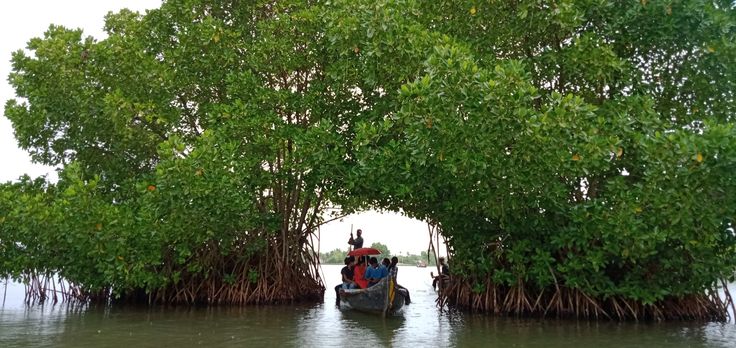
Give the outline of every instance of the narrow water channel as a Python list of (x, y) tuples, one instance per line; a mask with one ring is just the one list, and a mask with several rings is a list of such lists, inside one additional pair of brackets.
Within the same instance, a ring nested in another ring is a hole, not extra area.
[[(17, 284), (9, 284), (4, 305), (0, 303), (0, 347), (274, 347), (501, 347), (669, 347), (736, 347), (736, 323), (675, 322), (659, 323), (624, 323), (545, 319), (496, 318), (491, 316), (438, 309), (435, 305), (436, 294), (432, 289), (429, 273), (432, 268), (400, 267), (399, 282), (410, 289), (413, 303), (405, 307), (400, 314), (387, 318), (339, 309), (334, 305), (335, 295), (331, 288), (338, 283), (340, 266), (327, 265), (323, 268), (328, 285), (324, 303), (311, 305), (189, 308), (181, 306), (174, 308), (72, 306), (67, 304), (27, 306), (23, 303), (23, 287)], [(731, 283), (732, 293), (736, 293), (736, 286)]]

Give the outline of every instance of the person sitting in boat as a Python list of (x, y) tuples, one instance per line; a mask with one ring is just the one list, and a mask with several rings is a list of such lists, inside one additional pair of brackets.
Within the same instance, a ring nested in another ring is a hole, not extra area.
[(398, 258), (395, 256), (393, 256), (390, 261), (389, 265), (387, 267), (390, 275), (392, 271), (397, 271)]
[(346, 266), (342, 268), (341, 272), (343, 284), (342, 282), (342, 289), (354, 289), (358, 287), (354, 280), (354, 266), (355, 260), (354, 256), (350, 256), (345, 259), (345, 264)]
[(353, 269), (354, 275), (353, 279), (357, 286), (356, 288), (360, 288), (364, 289), (368, 287), (368, 281), (365, 277), (366, 269), (366, 256), (360, 256), (357, 263)]
[(378, 263), (377, 257), (371, 257), (369, 262), (370, 266), (366, 270), (365, 274), (365, 278), (368, 282), (368, 288), (378, 283), (380, 280), (388, 275), (388, 271), (384, 265)]
[(449, 278), (450, 270), (449, 272), (449, 267), (446, 263), (444, 257), (441, 257), (437, 260), (439, 260), (440, 266), (440, 273), (438, 276), (434, 276), (432, 272), (430, 274), (433, 278), (433, 284), (432, 282), (433, 289), (436, 289), (438, 283), (441, 282), (446, 282)]
[(350, 235), (350, 239), (348, 240), (348, 244), (352, 245), (354, 249), (358, 249), (363, 247), (362, 229), (358, 229), (357, 232), (357, 238), (353, 238), (352, 231)]
[(341, 270), (342, 279), (342, 283), (335, 286), (336, 298), (336, 305), (340, 305), (340, 297), (339, 293), (341, 289), (354, 289), (358, 286), (353, 280), (354, 275), (353, 270), (355, 259), (353, 256), (351, 256), (344, 259), (345, 266)]
[(391, 263), (390, 259), (386, 257), (387, 258), (383, 258), (381, 264), (382, 262), (382, 265), (388, 269)]
[[(391, 276), (396, 278), (398, 273), (398, 268), (397, 266), (398, 262), (398, 258), (395, 256), (391, 258), (389, 266), (387, 267), (388, 271)], [(400, 293), (401, 292), (404, 296), (405, 300), (405, 304), (407, 304), (407, 305), (411, 303), (410, 294), (407, 288), (406, 288), (402, 286), (397, 283), (396, 287)]]

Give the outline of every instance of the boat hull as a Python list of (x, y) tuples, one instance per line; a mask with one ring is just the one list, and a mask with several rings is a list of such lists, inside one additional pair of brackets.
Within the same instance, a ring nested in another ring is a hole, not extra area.
[[(393, 293), (386, 294), (389, 290), (389, 278), (384, 278), (382, 281), (375, 285), (366, 289), (361, 289), (341, 290), (340, 295), (341, 303), (348, 307), (359, 311), (375, 313), (383, 313), (385, 309), (389, 313), (393, 313), (401, 309), (405, 302), (405, 297), (402, 291), (398, 289), (395, 283), (391, 282), (393, 289)], [(386, 309), (386, 302), (389, 298), (390, 304)]]

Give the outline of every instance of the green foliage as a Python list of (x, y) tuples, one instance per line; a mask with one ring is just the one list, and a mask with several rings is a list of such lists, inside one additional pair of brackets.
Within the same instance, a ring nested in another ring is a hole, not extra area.
[(326, 253), (320, 253), (320, 260), (322, 264), (340, 264), (340, 265), (344, 264), (344, 260), (347, 255), (347, 250), (335, 249), (331, 251)]
[[(0, 241), (14, 252), (3, 256), (1, 272), (16, 275), (36, 271), (57, 274), (91, 292), (110, 290), (123, 297), (143, 290), (167, 301), (275, 301), (283, 298), (248, 298), (232, 291), (227, 299), (213, 299), (207, 289), (221, 284), (252, 287), (305, 277), (304, 286), (274, 293), (288, 300), (301, 296), (298, 291), (319, 293), (310, 236), (321, 222), (323, 207), (344, 180), (334, 174), (347, 172), (346, 143), (341, 133), (349, 127), (341, 110), (357, 107), (357, 101), (343, 98), (351, 87), (324, 75), (330, 61), (318, 53), (322, 50), (321, 27), (308, 4), (297, 1), (274, 5), (200, 1), (169, 1), (144, 16), (125, 10), (105, 18), (108, 38), (98, 41), (63, 27), (51, 26), (43, 38), (31, 39), (28, 52), (15, 52), (10, 80), (20, 98), (6, 103), (5, 114), (13, 124), (20, 146), (29, 151), (37, 162), (63, 167), (58, 185), (24, 182), (4, 184), (1, 214), (4, 218)], [(272, 263), (281, 263), (281, 268), (296, 274), (274, 274)], [(18, 204), (20, 199), (47, 203)], [(28, 194), (16, 193), (32, 186)]]
[(433, 252), (428, 254), (426, 251), (421, 251), (420, 254), (411, 254), (407, 253), (407, 255), (391, 255), (393, 256), (397, 256), (399, 260), (399, 263), (410, 265), (415, 265), (419, 262), (424, 262), (428, 266), (436, 266), (436, 260)]
[(382, 251), (381, 258), (385, 257), (389, 257), (389, 259), (392, 255), (390, 251), (386, 245), (382, 243), (378, 242), (374, 242), (368, 247), (373, 248)]
[[(398, 256), (399, 262), (403, 264), (414, 265), (419, 261), (424, 261), (428, 266), (433, 266), (436, 264), (435, 259), (433, 254), (429, 255), (429, 258), (426, 251), (422, 251), (419, 255), (407, 253), (406, 255), (395, 255), (388, 252), (387, 246), (379, 243), (374, 243), (369, 247), (376, 248), (383, 251), (386, 250), (381, 256), (386, 257)], [(320, 260), (322, 264), (344, 264), (344, 258), (348, 256), (346, 250), (335, 249), (326, 253), (320, 253)]]
[[(734, 128), (736, 65), (736, 11), (730, 2), (693, 0), (615, 3), (604, 1), (358, 1), (247, 3), (219, 0), (168, 1), (145, 16), (126, 11), (107, 16), (108, 39), (82, 38), (81, 32), (52, 25), (43, 38), (30, 40), (29, 52), (15, 52), (10, 80), (20, 98), (6, 103), (5, 115), (12, 121), (19, 143), (40, 163), (64, 166), (58, 185), (27, 178), (0, 186), (0, 273), (16, 277), (31, 270), (59, 274), (90, 289), (153, 290), (188, 282), (273, 282), (265, 257), (284, 261), (290, 270), (313, 258), (309, 240), (328, 202), (349, 212), (369, 207), (398, 210), (440, 226), (452, 250), (453, 274), (469, 278), (482, 293), (484, 278), (507, 286), (524, 282), (541, 289), (563, 285), (602, 298), (618, 296), (646, 303), (703, 292), (721, 278), (734, 277), (736, 241), (732, 224), (736, 207), (736, 132)], [(334, 250), (321, 261), (338, 257)]]
[(521, 281), (542, 288), (564, 285), (602, 298), (621, 296), (646, 303), (698, 293), (713, 286), (719, 278), (733, 278), (736, 238), (733, 231), (734, 185), (734, 67), (723, 64), (733, 57), (736, 14), (731, 4), (697, 1), (614, 4), (600, 1), (537, 2), (467, 2), (381, 1), (377, 2), (338, 2), (340, 10), (331, 13), (328, 36), (338, 50), (359, 47), (366, 80), (384, 80), (387, 93), (376, 108), (388, 109), (381, 119), (361, 124), (357, 137), (357, 157), (364, 184), (355, 191), (381, 207), (400, 210), (440, 225), (453, 250), (453, 273), (475, 279), (485, 279), (511, 286)]

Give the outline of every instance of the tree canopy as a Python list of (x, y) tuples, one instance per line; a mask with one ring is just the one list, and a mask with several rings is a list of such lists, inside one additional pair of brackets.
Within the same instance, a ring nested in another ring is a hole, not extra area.
[(381, 251), (383, 253), (380, 255), (381, 259), (386, 257), (390, 258), (392, 255), (387, 245), (384, 244), (379, 242), (375, 242), (370, 245), (370, 248), (374, 248)]
[[(667, 317), (700, 316), (657, 305), (670, 298), (683, 299), (718, 285), (719, 279), (734, 278), (734, 191), (733, 65), (727, 63), (734, 55), (734, 7), (728, 2), (662, 2), (618, 4), (593, 1), (489, 3), (473, 2), (441, 2), (438, 6), (409, 1), (375, 3), (345, 4), (345, 12), (332, 12), (337, 33), (329, 37), (341, 48), (359, 47), (365, 75), (372, 81), (385, 81), (386, 103), (392, 105), (381, 120), (367, 123), (360, 134), (359, 161), (366, 175), (367, 191), (379, 190), (374, 202), (383, 207), (399, 208), (440, 225), (453, 250), (453, 272), (466, 277), (468, 289), (455, 291), (475, 294), (455, 301), (487, 310), (531, 313), (563, 308), (566, 296), (584, 299), (585, 306), (564, 309), (574, 314)], [(518, 305), (493, 308), (493, 303), (510, 302)], [(634, 310), (627, 300), (643, 305)]]
[[(496, 312), (668, 318), (723, 318), (726, 312), (715, 291), (720, 281), (734, 277), (736, 242), (732, 223), (736, 209), (736, 131), (734, 127), (736, 68), (736, 11), (730, 1), (647, 1), (620, 3), (595, 0), (535, 1), (272, 1), (170, 0), (143, 15), (125, 10), (106, 17), (107, 38), (99, 41), (63, 27), (51, 26), (44, 37), (30, 40), (27, 52), (15, 52), (10, 80), (19, 98), (6, 103), (5, 115), (12, 121), (19, 143), (39, 163), (64, 166), (57, 185), (29, 179), (3, 185), (0, 216), (3, 276), (53, 271), (92, 292), (109, 289), (120, 295), (147, 294), (168, 302), (250, 302), (287, 300), (320, 292), (311, 242), (327, 202), (349, 212), (371, 207), (401, 211), (440, 227), (451, 250), (455, 283), (442, 294), (457, 304)], [(312, 280), (295, 290), (292, 275)]]

